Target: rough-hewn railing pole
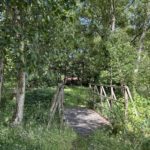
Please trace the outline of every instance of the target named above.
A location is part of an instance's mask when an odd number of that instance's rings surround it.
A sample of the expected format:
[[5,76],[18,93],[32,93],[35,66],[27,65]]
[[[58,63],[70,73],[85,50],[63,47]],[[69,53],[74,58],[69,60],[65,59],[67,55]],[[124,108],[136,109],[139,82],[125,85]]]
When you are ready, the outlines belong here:
[[[138,115],[135,105],[130,92],[129,87],[125,85],[123,86],[110,85],[106,85],[100,84],[101,85],[95,84],[89,84],[90,92],[91,90],[91,95],[93,98],[94,99],[96,94],[97,95],[98,95],[100,99],[101,108],[103,108],[103,104],[104,100],[105,99],[107,103],[110,110],[111,112],[112,105],[115,100],[117,100],[114,89],[120,89],[122,91],[124,99],[124,103],[125,115],[126,121],[128,117],[128,104],[130,99],[131,101],[136,115]],[[108,97],[107,93],[106,95],[105,87],[111,88],[110,89],[110,97]],[[99,91],[98,89],[99,86]]]
[[125,119],[127,122],[128,116],[128,98],[129,100],[128,94],[125,86],[124,88],[123,86],[124,90],[124,96],[125,104],[124,102],[125,106]]
[[60,117],[60,121],[61,127],[63,127],[64,119],[64,85],[62,85],[60,95],[61,99],[60,100],[60,106],[59,111],[60,109],[60,115],[59,113]]
[[53,98],[50,109],[48,120],[48,127],[50,127],[55,114],[57,110],[58,109],[60,120],[60,124],[62,128],[63,124],[63,120],[64,116],[63,117],[64,113],[64,84],[59,84],[57,88],[56,92]]
[[138,112],[136,108],[135,104],[131,95],[131,93],[128,86],[126,86],[126,89],[129,97],[132,103],[134,110],[136,116],[138,116]]

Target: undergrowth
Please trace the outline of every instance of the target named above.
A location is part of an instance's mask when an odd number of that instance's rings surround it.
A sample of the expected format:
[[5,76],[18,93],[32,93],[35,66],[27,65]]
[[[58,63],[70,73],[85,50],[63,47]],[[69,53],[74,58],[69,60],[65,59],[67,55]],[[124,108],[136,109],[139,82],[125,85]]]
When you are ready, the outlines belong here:
[[[149,103],[148,99],[136,95],[134,103],[135,101],[136,108],[138,112],[138,116],[135,115],[133,108],[132,103],[129,103],[128,121],[124,121],[124,112],[121,108],[123,104],[121,102],[116,105],[110,113],[108,113],[108,110],[103,110],[104,114],[108,115],[112,122],[112,127],[104,127],[106,128],[96,130],[94,133],[88,136],[84,137],[78,135],[71,129],[65,126],[63,130],[59,128],[59,124],[56,116],[51,128],[47,128],[47,124],[48,116],[50,105],[51,100],[55,91],[55,88],[49,88],[47,89],[37,89],[27,92],[26,95],[24,120],[22,126],[15,128],[11,128],[10,123],[15,104],[15,101],[11,99],[11,96],[6,94],[3,100],[3,106],[0,110],[0,150],[150,150],[150,140],[149,136],[150,122],[149,120],[150,116],[149,107]],[[89,105],[88,99],[89,97],[88,89],[84,87],[66,87],[65,92],[65,106],[70,107],[80,106],[84,107]],[[94,107],[98,110],[99,107]]]
[[47,129],[47,127],[42,125],[43,126],[37,125],[33,126],[28,124],[26,127],[19,127],[15,128],[5,127],[1,125],[0,128],[0,149],[3,150],[69,150],[72,146],[72,141],[75,139],[76,135],[72,130],[67,128],[63,130],[59,130],[59,129],[54,127],[50,129]]
[[55,90],[55,88],[50,88],[46,89],[36,89],[28,91],[27,91],[26,95],[25,104],[24,114],[24,118],[22,126],[18,127],[11,127],[10,124],[13,113],[15,106],[15,100],[10,97],[9,93],[5,95],[6,97],[2,99],[4,100],[2,109],[0,111],[0,150],[67,150],[71,149],[72,145],[72,141],[75,140],[76,136],[75,132],[71,129],[67,127],[66,127],[62,129],[61,130],[57,120],[57,116],[56,116],[52,126],[50,127],[52,128],[47,128],[48,119],[48,115],[52,98],[54,94]]

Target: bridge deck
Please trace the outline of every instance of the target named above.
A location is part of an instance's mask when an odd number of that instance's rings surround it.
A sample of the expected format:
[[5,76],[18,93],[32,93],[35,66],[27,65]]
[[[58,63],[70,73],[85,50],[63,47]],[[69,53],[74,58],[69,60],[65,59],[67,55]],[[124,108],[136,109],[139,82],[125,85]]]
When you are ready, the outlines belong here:
[[85,108],[66,108],[64,112],[65,120],[69,126],[73,128],[78,134],[83,135],[87,135],[91,133],[96,129],[104,125],[110,125],[110,123],[104,118],[99,115],[99,114],[92,110]]

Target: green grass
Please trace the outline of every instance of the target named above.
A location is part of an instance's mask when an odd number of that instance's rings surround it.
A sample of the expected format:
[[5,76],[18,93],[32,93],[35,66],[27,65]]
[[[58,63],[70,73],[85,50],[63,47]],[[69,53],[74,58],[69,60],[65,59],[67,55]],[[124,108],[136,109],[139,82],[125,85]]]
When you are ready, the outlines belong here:
[[70,107],[75,107],[79,106],[82,107],[86,107],[87,105],[88,100],[89,98],[88,89],[87,87],[77,86],[73,86],[69,87],[65,87],[65,106]]
[[4,103],[2,108],[0,111],[0,150],[70,150],[72,146],[72,141],[74,141],[76,137],[76,133],[71,129],[67,127],[63,128],[65,129],[60,129],[59,125],[57,121],[57,115],[51,128],[47,128],[48,119],[48,115],[50,108],[51,101],[53,97],[55,90],[55,88],[48,88],[46,89],[36,89],[29,91],[26,92],[25,106],[24,113],[24,118],[22,126],[15,128],[10,127],[10,123],[15,106],[15,101],[11,99],[10,93],[7,93],[5,98],[3,98]]
[[109,132],[106,130],[99,129],[94,132],[95,133],[87,137],[79,137],[75,140],[74,144],[75,150],[89,150],[87,149],[94,150],[149,150],[150,148],[150,139],[141,135],[137,135],[133,133],[129,133],[128,132],[128,136],[124,136],[127,135],[127,134],[122,134],[114,135]]
[[27,126],[23,128],[21,127],[16,128],[12,128],[8,127],[0,126],[0,149],[3,150],[70,150],[70,149],[72,146],[72,141],[75,140],[76,136],[76,135],[72,130],[67,128],[63,130],[59,130],[59,129],[54,127],[50,129],[47,129],[46,126],[35,125],[35,126],[28,124]]
[[[111,115],[115,115],[114,126],[113,130],[109,128],[104,130],[102,129],[96,130],[92,135],[84,137],[79,136],[71,129],[67,127],[60,130],[58,120],[56,115],[51,128],[47,128],[48,115],[50,107],[51,101],[55,92],[55,88],[48,88],[46,89],[36,89],[29,91],[27,91],[26,96],[24,116],[23,125],[19,127],[15,128],[10,127],[10,121],[14,110],[15,102],[7,92],[3,100],[3,106],[0,110],[0,150],[111,150],[146,150],[150,149],[149,126],[149,120],[148,122],[149,114],[148,106],[149,102],[147,100],[137,96],[136,101],[137,108],[140,113],[140,117],[135,117],[133,113],[132,108],[129,107],[129,122],[125,127],[124,122],[121,122],[120,115],[121,114],[120,109],[117,109],[117,113]],[[78,107],[76,106],[85,107],[89,104],[89,90],[85,87],[72,86],[65,88],[65,106],[68,107]]]

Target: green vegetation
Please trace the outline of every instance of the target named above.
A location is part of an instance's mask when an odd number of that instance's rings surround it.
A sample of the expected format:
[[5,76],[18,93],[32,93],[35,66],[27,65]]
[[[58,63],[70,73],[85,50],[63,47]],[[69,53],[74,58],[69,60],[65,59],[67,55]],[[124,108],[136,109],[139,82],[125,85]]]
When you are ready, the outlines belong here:
[[65,90],[65,106],[68,107],[78,107],[76,106],[82,107],[86,107],[88,102],[89,97],[89,93],[88,93],[89,91],[87,87],[76,86],[72,86],[70,87],[66,87]]
[[[47,128],[48,114],[51,100],[55,91],[55,88],[48,88],[46,89],[36,89],[26,92],[25,112],[23,125],[15,128],[9,126],[9,123],[15,104],[13,100],[8,99],[5,102],[5,109],[1,109],[0,114],[1,118],[0,129],[0,149],[5,150],[14,150],[18,149],[25,150],[33,150],[31,149],[40,150],[68,150],[72,149],[79,150],[85,150],[89,149],[100,150],[98,149],[106,150],[111,148],[113,150],[145,150],[149,149],[150,144],[149,133],[150,123],[149,118],[150,112],[149,106],[149,102],[145,99],[139,96],[136,96],[136,104],[138,111],[141,114],[137,117],[134,115],[132,110],[133,108],[131,104],[130,108],[128,124],[125,125],[120,113],[121,113],[120,109],[114,109],[114,114],[111,114],[111,118],[115,116],[112,130],[110,127],[105,127],[101,129],[95,131],[93,134],[86,137],[81,137],[75,133],[71,128],[65,127],[64,129],[60,129],[57,120],[57,116],[55,116],[55,120],[51,128]],[[89,94],[89,90],[85,87],[74,86],[68,87],[68,85],[65,89],[65,93],[66,97],[65,104],[66,107],[83,107],[88,106]],[[7,99],[9,96],[7,94]]]
[[[118,149],[149,150],[150,140],[150,101],[150,68],[150,0],[0,0],[0,149],[5,150],[30,150],[34,149],[45,150],[67,150],[76,148],[77,150],[92,149],[96,150],[103,149],[109,149],[116,150]],[[47,128],[49,110],[51,106],[51,101],[54,95],[57,85],[62,82],[66,83],[65,92],[65,107],[86,107],[93,109],[102,114],[112,123],[112,128],[97,131],[88,137],[80,137],[71,129],[67,127],[60,129],[59,117],[56,112],[51,128]],[[129,103],[128,118],[124,117],[124,104],[120,92],[115,106],[109,111],[108,107],[104,105],[104,110],[100,104],[98,96],[93,97],[87,87],[89,83],[123,86],[127,85],[131,92],[138,114],[138,116],[135,115],[135,109],[130,101]]]
[[143,137],[143,135],[141,135],[139,136],[132,133],[129,133],[129,134],[125,136],[126,135],[112,135],[108,132],[106,130],[102,131],[103,130],[97,130],[93,135],[86,138],[82,138],[80,137],[76,140],[74,145],[76,146],[76,150],[78,149],[85,150],[89,149],[100,150],[98,149],[105,150],[110,150],[110,147],[113,150],[146,150],[150,148],[150,142],[149,138]]
[[32,125],[32,123],[35,123],[34,120],[31,120],[31,123],[27,125],[23,128],[11,128],[5,127],[1,125],[0,132],[0,149],[3,150],[69,150],[72,146],[72,142],[75,138],[76,136],[74,132],[69,129],[65,129],[62,131],[60,131],[57,127],[49,129],[47,129],[47,127],[43,125]]
[[[21,126],[14,128],[9,125],[11,117],[12,117],[13,109],[15,105],[15,103],[13,100],[9,99],[5,102],[6,107],[0,111],[1,120],[0,121],[0,149],[3,150],[52,150],[69,150],[72,146],[72,141],[76,139],[76,135],[73,130],[66,127],[62,130],[59,129],[59,126],[57,120],[57,116],[55,120],[51,129],[47,128],[48,115],[50,107],[50,105],[55,89],[56,88],[48,88],[46,89],[36,89],[31,91],[27,91],[26,96],[24,119],[23,126]],[[9,95],[7,95],[8,99]]]

